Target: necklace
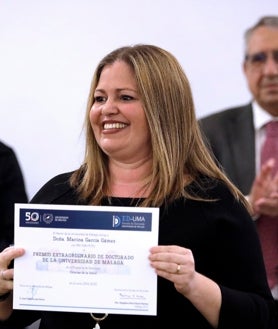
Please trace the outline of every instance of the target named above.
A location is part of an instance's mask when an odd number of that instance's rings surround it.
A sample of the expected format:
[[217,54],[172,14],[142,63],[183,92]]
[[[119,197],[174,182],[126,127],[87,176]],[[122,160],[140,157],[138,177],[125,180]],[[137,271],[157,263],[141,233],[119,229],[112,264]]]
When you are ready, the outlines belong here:
[[92,329],[100,329],[100,327],[99,322],[107,318],[108,317],[108,313],[105,313],[104,316],[100,317],[93,316],[95,315],[92,313],[90,313],[91,317],[96,321],[95,327]]

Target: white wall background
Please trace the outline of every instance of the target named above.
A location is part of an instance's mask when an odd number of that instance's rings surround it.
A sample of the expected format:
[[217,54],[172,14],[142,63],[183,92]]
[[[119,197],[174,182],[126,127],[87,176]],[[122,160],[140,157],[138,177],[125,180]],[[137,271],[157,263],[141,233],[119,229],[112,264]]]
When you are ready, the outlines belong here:
[[93,71],[99,60],[107,53],[120,46],[138,43],[149,43],[158,45],[172,52],[182,64],[191,83],[198,117],[214,112],[226,107],[248,102],[250,97],[241,68],[243,53],[243,32],[261,16],[278,14],[278,0],[207,0],[35,0],[0,0],[0,139],[14,148],[19,159],[25,179],[28,194],[30,199],[45,182],[57,174],[75,169],[83,159],[83,141],[82,126],[89,87]]

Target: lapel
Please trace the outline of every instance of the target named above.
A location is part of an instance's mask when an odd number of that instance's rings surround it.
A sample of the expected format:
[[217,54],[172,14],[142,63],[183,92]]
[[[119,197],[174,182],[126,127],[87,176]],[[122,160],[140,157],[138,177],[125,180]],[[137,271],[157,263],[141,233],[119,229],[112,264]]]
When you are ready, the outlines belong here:
[[238,108],[233,119],[227,127],[229,129],[228,134],[229,142],[231,149],[231,161],[233,162],[234,174],[237,178],[237,181],[241,184],[240,188],[244,194],[250,193],[249,192],[255,176],[255,135],[253,121],[253,116],[251,103],[247,105]]

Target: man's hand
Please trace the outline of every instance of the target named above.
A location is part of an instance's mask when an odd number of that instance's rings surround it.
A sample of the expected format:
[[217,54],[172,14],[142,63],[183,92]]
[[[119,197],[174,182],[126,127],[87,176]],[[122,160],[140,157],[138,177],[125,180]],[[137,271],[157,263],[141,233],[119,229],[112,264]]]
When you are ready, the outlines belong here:
[[251,204],[253,211],[253,215],[256,216],[265,215],[275,217],[273,216],[278,216],[278,172],[273,176],[272,172],[274,167],[275,161],[274,159],[269,159],[262,167],[261,171],[256,177],[253,183],[249,196],[249,200]]

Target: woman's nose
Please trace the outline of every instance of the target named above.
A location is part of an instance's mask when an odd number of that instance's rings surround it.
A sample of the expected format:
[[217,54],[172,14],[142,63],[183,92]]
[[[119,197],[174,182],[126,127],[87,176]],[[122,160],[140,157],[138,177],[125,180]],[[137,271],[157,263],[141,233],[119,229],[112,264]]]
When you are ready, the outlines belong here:
[[118,113],[119,110],[118,109],[117,103],[114,100],[108,99],[107,100],[103,105],[102,108],[102,114],[106,115]]

